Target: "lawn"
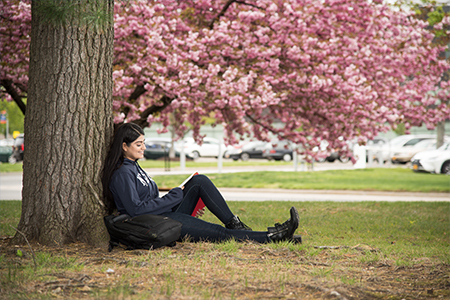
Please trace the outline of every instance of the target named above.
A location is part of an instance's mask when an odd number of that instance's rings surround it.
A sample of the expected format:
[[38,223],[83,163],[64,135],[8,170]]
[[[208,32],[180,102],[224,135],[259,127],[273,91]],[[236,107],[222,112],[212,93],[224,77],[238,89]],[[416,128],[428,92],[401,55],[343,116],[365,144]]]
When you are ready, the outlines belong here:
[[[300,226],[296,232],[304,237],[304,244],[296,245],[287,243],[262,245],[232,241],[218,244],[181,242],[172,248],[163,248],[151,251],[136,250],[128,251],[118,248],[109,253],[104,246],[92,247],[79,243],[55,247],[45,247],[32,242],[36,262],[36,266],[29,246],[8,245],[9,235],[15,231],[9,226],[16,226],[19,220],[20,201],[0,201],[0,228],[3,236],[0,243],[0,274],[2,299],[40,299],[59,298],[82,299],[326,299],[425,299],[450,297],[448,275],[450,271],[449,242],[450,203],[410,202],[351,202],[346,203],[326,202],[230,202],[230,208],[255,230],[262,230],[276,222],[283,222],[288,216],[288,210],[291,205],[296,205],[300,213]],[[214,216],[208,212],[202,217],[206,220],[216,222]]]
[[[373,168],[371,169],[343,170],[338,170],[306,172],[269,172],[265,171],[257,172],[226,173],[218,174],[208,174],[212,181],[219,187],[294,189],[331,190],[352,190],[383,191],[431,192],[450,192],[450,176],[425,173],[415,173],[408,169],[400,168]],[[178,186],[184,179],[187,175],[160,175],[152,177],[160,187],[171,187]]]
[[[115,249],[109,253],[105,244],[101,243],[94,247],[79,243],[50,247],[31,242],[31,249],[26,245],[16,245],[9,243],[20,218],[21,201],[0,201],[0,292],[3,299],[40,299],[59,298],[82,299],[343,299],[416,299],[449,298],[450,250],[450,202],[229,202],[232,211],[255,230],[263,230],[277,222],[284,222],[288,216],[289,207],[295,204],[300,214],[300,225],[296,233],[303,235],[303,244],[280,243],[264,245],[231,241],[220,244],[180,242],[173,248],[163,248],[151,251]],[[253,172],[210,174],[210,178],[219,187],[316,189],[373,190],[421,192],[450,192],[450,176],[418,173],[402,168],[306,172]],[[153,176],[160,187],[173,187],[182,182],[186,175]],[[202,219],[213,222],[218,221],[209,211]]]

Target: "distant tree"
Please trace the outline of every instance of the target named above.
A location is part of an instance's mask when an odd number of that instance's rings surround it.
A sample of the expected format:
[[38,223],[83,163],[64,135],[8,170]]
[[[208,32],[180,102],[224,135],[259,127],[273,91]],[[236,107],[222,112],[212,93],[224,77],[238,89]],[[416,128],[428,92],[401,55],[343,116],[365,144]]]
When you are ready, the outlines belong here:
[[[9,129],[8,135],[9,134],[11,138],[13,133],[15,131],[17,131],[23,133],[24,129],[24,116],[21,112],[19,108],[15,103],[6,101],[0,101],[0,112],[2,111],[6,111],[9,124],[8,123]],[[5,134],[6,136],[6,124],[0,124],[0,134]]]
[[[412,6],[416,9],[416,16],[429,24],[428,30],[432,31],[435,37],[433,43],[445,47],[445,50],[441,52],[440,57],[443,59],[450,60],[450,6],[440,6],[433,2],[427,1],[423,1],[420,5],[416,4]],[[450,69],[447,69],[442,76],[441,83],[438,85],[442,88],[437,90],[436,97],[440,102],[449,105],[450,101],[450,93],[448,87],[448,82],[450,79]],[[437,138],[436,148],[438,148],[443,145],[445,132],[445,120],[450,120],[449,116],[444,120],[442,120],[436,124]],[[431,107],[433,110],[435,106],[433,103]]]
[[2,1],[0,4],[0,37],[1,41],[0,54],[0,83],[1,87],[0,94],[2,97],[15,102],[21,110],[25,115],[26,105],[22,99],[26,96],[28,88],[29,51],[31,27],[31,7],[30,3],[19,1]]

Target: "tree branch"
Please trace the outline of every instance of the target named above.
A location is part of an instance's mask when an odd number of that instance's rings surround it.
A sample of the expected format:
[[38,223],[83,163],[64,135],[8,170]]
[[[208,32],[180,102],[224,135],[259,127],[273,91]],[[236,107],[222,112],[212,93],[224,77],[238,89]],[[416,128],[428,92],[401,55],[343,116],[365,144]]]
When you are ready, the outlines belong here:
[[22,98],[14,87],[13,84],[12,80],[8,79],[4,79],[0,80],[1,85],[5,88],[6,92],[11,96],[13,100],[18,106],[24,115],[25,115],[26,109],[26,105],[22,100]]
[[253,123],[258,125],[267,130],[271,132],[279,137],[281,137],[281,139],[284,139],[287,138],[278,131],[273,128],[270,127],[266,125],[252,117],[249,113],[245,113],[246,117]]
[[162,111],[168,106],[169,106],[174,99],[165,95],[161,97],[160,102],[162,102],[162,105],[153,105],[149,107],[140,114],[141,118],[137,120],[136,120],[132,122],[144,128],[148,126],[150,124],[146,121],[149,116]]
[[222,9],[220,13],[215,17],[212,19],[209,25],[209,29],[212,30],[215,22],[219,20],[225,13],[230,6],[235,2],[237,1],[235,0],[229,0]]
[[[128,103],[134,103],[135,99],[136,100],[147,91],[144,87],[144,85],[138,85],[133,92],[129,97],[128,99]],[[130,110],[130,108],[128,107],[123,107],[122,112],[127,116]]]
[[212,30],[215,22],[219,20],[226,12],[231,5],[231,4],[236,3],[244,5],[251,6],[255,8],[263,10],[263,8],[255,5],[254,4],[246,3],[245,1],[233,0],[229,0],[222,9],[220,13],[217,16],[212,19],[209,25],[209,29]]

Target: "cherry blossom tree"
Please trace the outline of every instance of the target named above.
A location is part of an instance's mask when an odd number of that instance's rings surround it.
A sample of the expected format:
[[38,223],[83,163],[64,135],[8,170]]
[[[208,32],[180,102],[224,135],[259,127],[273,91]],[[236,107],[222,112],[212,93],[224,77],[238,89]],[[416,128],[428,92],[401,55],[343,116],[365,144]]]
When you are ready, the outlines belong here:
[[[431,128],[448,117],[450,110],[448,102],[440,101],[437,95],[448,94],[448,87],[444,84],[438,89],[442,73],[449,68],[449,62],[438,58],[443,47],[432,43],[434,34],[426,29],[427,23],[414,17],[414,13],[395,10],[379,1],[330,0],[218,1],[180,1],[159,0],[115,3],[114,116],[116,123],[133,121],[143,126],[150,126],[157,121],[168,127],[170,114],[174,114],[179,135],[183,134],[189,123],[193,128],[194,135],[199,142],[202,137],[200,130],[206,116],[213,117],[216,124],[224,124],[227,143],[236,143],[239,136],[252,135],[261,140],[269,140],[269,132],[302,145],[306,153],[312,155],[311,149],[326,139],[332,148],[345,149],[347,140],[355,140],[362,143],[402,122],[407,127],[424,124]],[[443,19],[441,23],[445,25],[449,20]]]
[[[258,139],[265,140],[270,132],[300,144],[310,149],[322,140],[329,140],[332,147],[345,147],[345,140],[359,139],[361,143],[403,121],[407,127],[424,123],[430,127],[449,116],[449,104],[443,104],[430,92],[435,90],[448,63],[437,58],[443,48],[432,45],[433,35],[425,29],[427,24],[408,13],[394,10],[378,1],[284,1],[184,1],[180,3],[169,1],[159,1],[150,6],[145,2],[135,2],[127,6],[116,6],[116,66],[114,75],[116,80],[115,101],[116,121],[135,121],[145,125],[158,121],[168,124],[168,112],[175,113],[182,129],[184,120],[194,125],[197,136],[203,115],[213,115],[218,123],[224,124],[230,143],[235,141],[233,133],[254,134]],[[275,126],[279,121],[283,124],[282,128]]]
[[26,2],[18,1],[2,1],[0,4],[0,56],[0,83],[2,88],[0,92],[4,96],[9,100],[13,100],[19,107],[24,115],[25,114],[26,106],[22,99],[26,96],[28,88],[29,47],[30,43],[31,23],[31,4]]

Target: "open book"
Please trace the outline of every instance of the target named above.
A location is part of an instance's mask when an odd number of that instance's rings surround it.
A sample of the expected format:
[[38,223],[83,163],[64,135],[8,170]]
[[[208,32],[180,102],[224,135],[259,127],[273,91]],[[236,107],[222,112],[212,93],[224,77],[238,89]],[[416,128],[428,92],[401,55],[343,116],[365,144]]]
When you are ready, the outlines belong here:
[[[198,212],[204,208],[205,206],[205,205],[200,197],[193,212],[191,215],[195,217],[197,217]],[[179,187],[183,187],[193,176],[198,175],[198,172],[194,172],[179,185]]]
[[198,172],[195,172],[193,173],[187,178],[179,185],[180,188],[184,186],[193,176],[198,175]]

